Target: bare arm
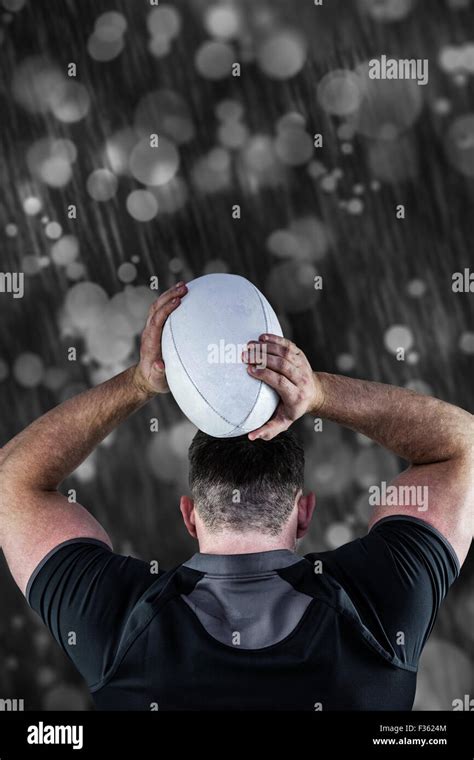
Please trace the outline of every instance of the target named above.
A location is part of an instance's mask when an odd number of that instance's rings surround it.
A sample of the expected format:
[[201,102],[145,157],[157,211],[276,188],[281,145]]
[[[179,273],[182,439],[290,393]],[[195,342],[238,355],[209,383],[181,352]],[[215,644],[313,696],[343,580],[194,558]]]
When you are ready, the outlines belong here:
[[179,304],[187,289],[183,286],[180,290],[174,289],[163,294],[151,308],[142,338],[140,363],[106,382],[64,402],[31,424],[0,450],[0,543],[13,576],[23,592],[34,568],[49,551],[63,541],[80,537],[95,538],[112,545],[105,531],[86,509],[76,503],[72,504],[56,490],[61,482],[76,469],[100,442],[116,427],[155,395],[168,390],[161,353],[161,332],[166,318]]
[[276,389],[282,398],[273,420],[248,436],[268,439],[285,429],[306,412],[334,421],[365,435],[409,462],[411,466],[390,484],[396,488],[417,487],[426,489],[427,503],[404,504],[402,499],[390,506],[375,506],[370,525],[389,515],[402,514],[418,517],[439,530],[452,544],[462,563],[472,540],[472,510],[474,499],[474,417],[466,411],[443,401],[393,386],[322,373],[313,372],[304,354],[291,342],[275,336],[261,343],[267,347],[266,368],[260,371],[250,362],[249,371]]

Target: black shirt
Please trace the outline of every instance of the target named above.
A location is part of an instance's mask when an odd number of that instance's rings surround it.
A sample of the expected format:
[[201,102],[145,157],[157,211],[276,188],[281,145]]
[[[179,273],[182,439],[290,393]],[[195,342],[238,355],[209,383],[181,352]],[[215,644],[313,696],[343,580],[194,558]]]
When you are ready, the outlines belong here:
[[71,539],[52,550],[34,571],[27,586],[26,597],[87,682],[98,710],[410,710],[413,704],[419,656],[433,626],[439,606],[459,572],[459,563],[451,546],[439,532],[418,518],[398,516],[381,519],[366,536],[333,550],[301,557],[287,549],[242,555],[195,554],[189,561],[171,570],[153,573],[153,564],[114,553],[102,542],[92,539]]

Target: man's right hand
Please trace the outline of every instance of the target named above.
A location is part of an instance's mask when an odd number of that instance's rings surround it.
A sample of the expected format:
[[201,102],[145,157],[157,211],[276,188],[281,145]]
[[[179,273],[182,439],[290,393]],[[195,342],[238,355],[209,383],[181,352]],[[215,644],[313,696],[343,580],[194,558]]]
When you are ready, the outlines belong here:
[[[250,440],[261,438],[268,441],[290,427],[292,423],[308,412],[317,414],[323,403],[323,395],[322,386],[316,373],[313,372],[306,356],[296,345],[287,339],[273,334],[262,334],[258,341],[249,341],[248,350],[243,353],[242,359],[248,363],[248,373],[271,386],[280,395],[280,402],[272,418],[265,425],[247,434]],[[263,355],[265,367],[261,368]]]

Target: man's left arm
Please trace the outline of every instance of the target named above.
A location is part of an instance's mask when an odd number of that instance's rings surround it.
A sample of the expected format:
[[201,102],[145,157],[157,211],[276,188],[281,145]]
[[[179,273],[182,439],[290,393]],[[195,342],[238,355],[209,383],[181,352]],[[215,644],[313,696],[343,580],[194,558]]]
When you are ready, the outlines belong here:
[[23,593],[34,569],[47,554],[59,544],[70,539],[86,537],[102,541],[112,548],[111,542],[106,532],[90,513],[78,503],[71,503],[57,490],[62,481],[71,474],[103,439],[122,422],[158,393],[168,392],[161,352],[161,336],[164,323],[171,312],[176,308],[187,291],[186,286],[181,283],[159,297],[151,308],[141,341],[140,362],[113,378],[64,402],[36,420],[0,450],[0,542],[12,575]]

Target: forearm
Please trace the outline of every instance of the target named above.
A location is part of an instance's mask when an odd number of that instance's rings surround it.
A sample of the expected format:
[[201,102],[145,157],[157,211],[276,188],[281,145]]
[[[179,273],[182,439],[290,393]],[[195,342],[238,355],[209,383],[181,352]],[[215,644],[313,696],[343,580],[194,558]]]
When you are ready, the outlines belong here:
[[474,447],[474,416],[462,409],[432,397],[426,396],[390,385],[360,380],[324,373],[313,373],[320,389],[319,403],[312,413],[343,425],[365,435],[404,459],[414,464],[426,464],[452,459],[472,452]]
[[25,485],[44,490],[55,489],[67,476],[71,474],[102,440],[123,421],[138,409],[154,395],[137,381],[136,371],[133,367],[107,381],[68,400],[54,408],[32,423],[0,450],[0,481]]

